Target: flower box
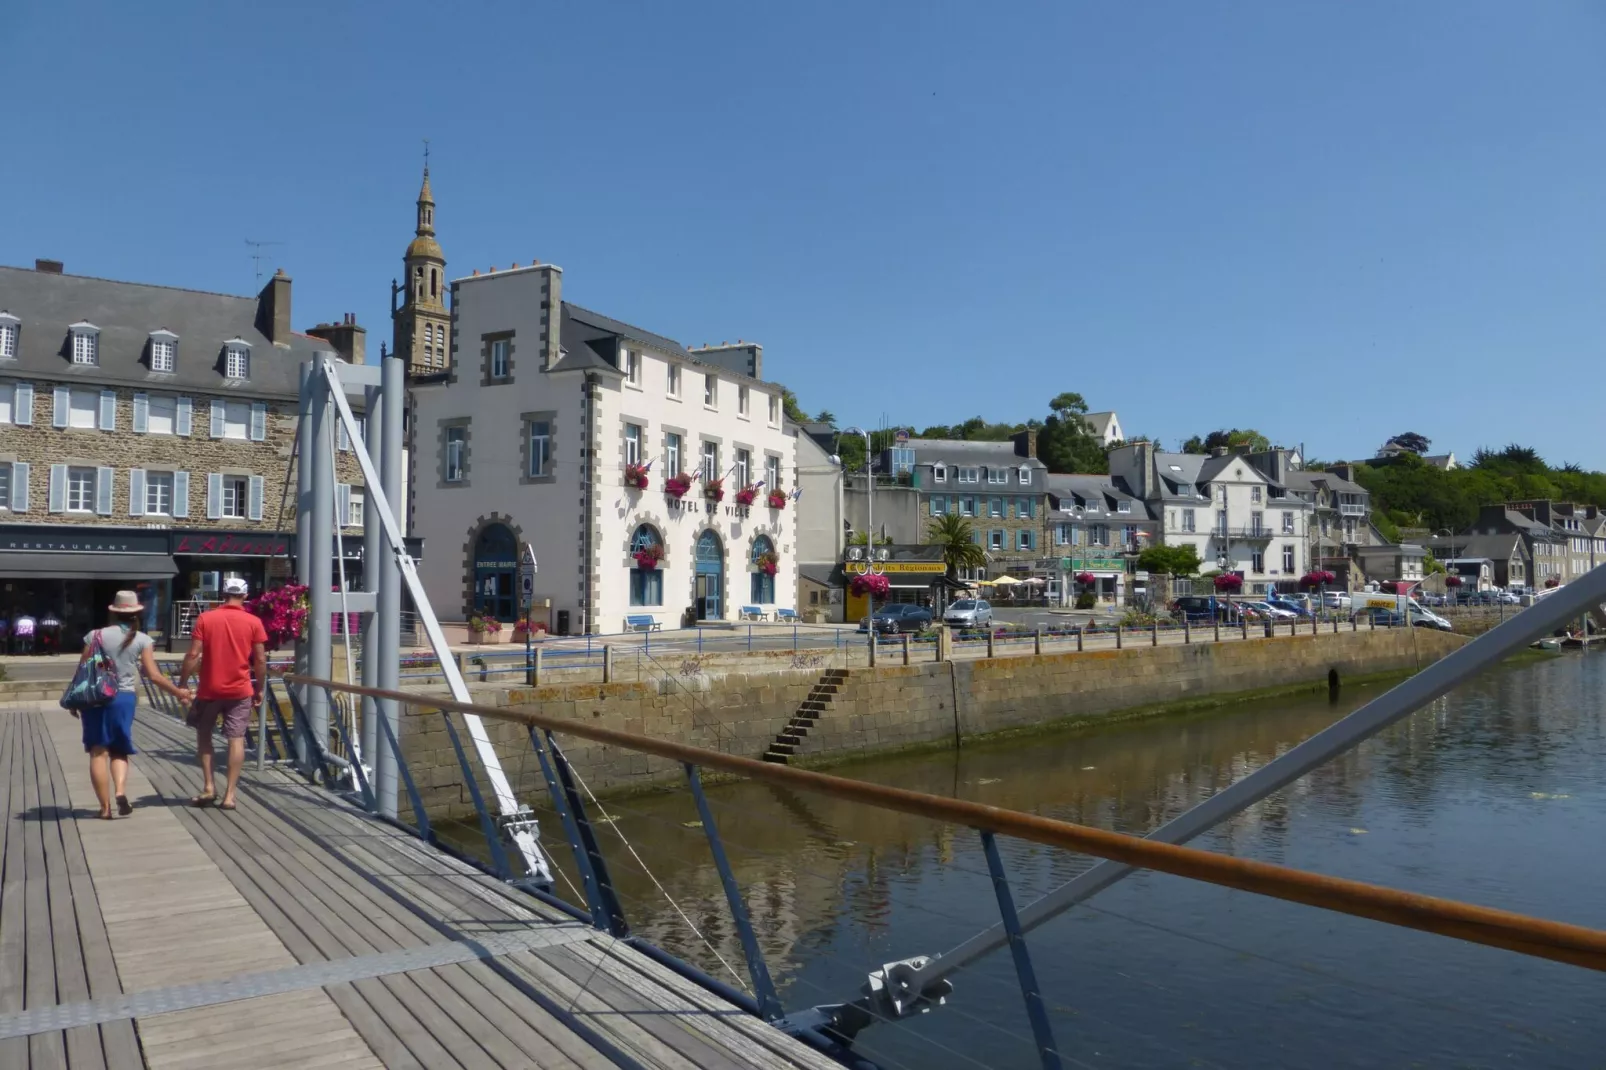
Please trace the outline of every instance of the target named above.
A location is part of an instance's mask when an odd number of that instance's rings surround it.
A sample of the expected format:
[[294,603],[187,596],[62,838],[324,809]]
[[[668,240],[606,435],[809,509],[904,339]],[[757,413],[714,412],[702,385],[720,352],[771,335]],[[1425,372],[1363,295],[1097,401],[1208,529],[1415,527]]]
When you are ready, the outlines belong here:
[[1463,581],[1461,577],[1456,575],[1448,575],[1445,580],[1445,586],[1452,588],[1457,588],[1463,585]]
[[468,623],[470,641],[474,643],[494,643],[499,642],[502,629],[502,623],[492,616],[475,614],[470,616]]
[[757,570],[769,576],[775,576],[778,570],[779,554],[772,550],[761,553],[754,557],[753,564]]
[[692,477],[685,473],[680,473],[665,479],[665,492],[668,497],[675,499],[682,499],[690,490],[692,483]]
[[735,497],[736,504],[745,507],[751,506],[757,498],[759,491],[759,487],[755,485],[749,485],[743,487],[736,492]]
[[724,488],[722,479],[704,480],[703,494],[707,500],[718,503],[724,500]]
[[768,495],[767,501],[769,508],[778,510],[784,509],[788,500],[785,492],[778,489],[772,489]]
[[638,491],[645,491],[649,485],[648,468],[640,464],[629,464],[625,467],[624,484],[627,489]]
[[632,553],[637,568],[643,570],[657,570],[664,555],[664,548],[660,545],[655,543],[643,547]]

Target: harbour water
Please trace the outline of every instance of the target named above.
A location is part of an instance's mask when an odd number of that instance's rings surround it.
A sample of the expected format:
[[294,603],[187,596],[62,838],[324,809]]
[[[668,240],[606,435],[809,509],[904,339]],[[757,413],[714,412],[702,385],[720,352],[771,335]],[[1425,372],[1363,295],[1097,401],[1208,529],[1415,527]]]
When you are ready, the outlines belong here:
[[[1606,979],[1587,971],[1151,873],[1138,874],[1030,934],[1030,948],[1067,1067],[1581,1067],[1606,1065]],[[1606,805],[1606,654],[1576,654],[1508,667],[1476,681],[1196,842],[1204,848],[1606,929],[1606,855],[1598,846]],[[996,904],[975,833],[807,795],[736,783],[709,789],[715,814],[788,1010],[855,997],[867,970],[885,961],[946,950],[997,919]],[[1315,696],[1256,702],[1204,715],[844,767],[845,775],[1141,834],[1267,761],[1377,693],[1349,691],[1336,702]],[[743,963],[692,803],[680,792],[607,803],[613,827],[598,834],[634,930],[734,983]],[[1037,1067],[1008,951],[958,974],[951,1003],[909,1024],[877,1025],[861,1035],[858,1050],[887,1067]],[[1020,905],[1086,869],[1091,859],[1000,839]]]

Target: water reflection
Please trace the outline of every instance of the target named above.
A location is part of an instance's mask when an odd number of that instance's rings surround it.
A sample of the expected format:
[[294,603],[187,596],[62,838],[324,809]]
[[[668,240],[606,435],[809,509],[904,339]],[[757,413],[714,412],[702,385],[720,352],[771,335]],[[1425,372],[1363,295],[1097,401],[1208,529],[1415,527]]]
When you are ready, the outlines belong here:
[[[1141,873],[1032,934],[1032,949],[1063,1051],[1085,1066],[1585,1066],[1603,1064],[1598,1013],[1606,988],[1596,974],[1158,875]],[[1602,702],[1606,697],[1606,655],[1591,654],[1507,669],[1475,683],[1236,817],[1198,843],[1209,849],[1605,928],[1606,859],[1593,846],[1606,805]],[[709,788],[714,812],[787,1007],[851,998],[868,969],[886,960],[947,949],[997,918],[977,838],[965,829],[742,782]],[[1336,705],[1320,699],[1254,703],[1204,716],[850,767],[845,775],[1143,834],[1315,733],[1371,695],[1349,693]],[[714,972],[743,974],[740,952],[693,807],[683,793],[626,800],[609,808],[644,868],[605,829],[601,838],[634,930]],[[908,1027],[874,1027],[860,1047],[889,1066],[1036,1066],[1007,954],[997,954],[960,975],[952,1004]],[[1018,903],[1025,903],[1085,870],[1092,859],[1002,840]]]

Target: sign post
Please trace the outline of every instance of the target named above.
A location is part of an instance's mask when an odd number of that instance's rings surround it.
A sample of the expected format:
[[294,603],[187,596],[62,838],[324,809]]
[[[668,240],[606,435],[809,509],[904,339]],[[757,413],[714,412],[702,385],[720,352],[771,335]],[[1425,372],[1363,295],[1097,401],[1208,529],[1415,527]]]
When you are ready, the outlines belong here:
[[535,575],[537,571],[537,562],[532,546],[526,543],[519,561],[518,570],[523,606],[523,619],[525,634],[526,672],[526,685],[534,685],[535,679],[533,648],[533,622],[531,618]]

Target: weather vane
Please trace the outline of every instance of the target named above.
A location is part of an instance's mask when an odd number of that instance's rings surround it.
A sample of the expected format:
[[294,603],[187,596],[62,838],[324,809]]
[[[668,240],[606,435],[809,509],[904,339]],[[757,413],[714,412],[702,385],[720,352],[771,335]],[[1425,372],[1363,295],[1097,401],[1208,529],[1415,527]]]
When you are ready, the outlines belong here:
[[428,171],[430,150],[429,145],[431,140],[427,137],[423,139],[424,149],[423,153],[424,157],[424,165],[426,172]]

